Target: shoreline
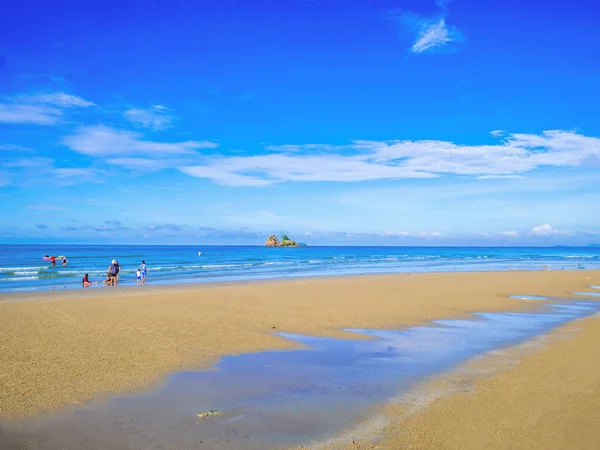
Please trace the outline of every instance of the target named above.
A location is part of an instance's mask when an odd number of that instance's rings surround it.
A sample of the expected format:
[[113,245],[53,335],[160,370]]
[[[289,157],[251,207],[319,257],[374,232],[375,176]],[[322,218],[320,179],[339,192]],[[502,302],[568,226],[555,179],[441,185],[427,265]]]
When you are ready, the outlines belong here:
[[[122,283],[117,286],[106,286],[99,283],[95,286],[85,288],[81,286],[73,287],[53,288],[49,287],[18,290],[0,290],[0,304],[9,301],[11,297],[30,297],[59,295],[63,294],[81,296],[85,296],[92,292],[96,295],[106,294],[111,289],[121,292],[136,292],[141,289],[148,290],[193,290],[216,287],[239,287],[320,280],[366,279],[371,278],[411,276],[415,277],[427,275],[470,274],[534,273],[562,273],[566,272],[591,273],[600,273],[600,269],[581,269],[574,268],[559,270],[524,269],[504,270],[491,269],[487,270],[447,270],[407,272],[403,271],[384,272],[376,271],[372,273],[350,274],[329,274],[319,275],[315,274],[284,277],[249,278],[245,279],[199,281],[195,279],[187,281],[149,281],[145,286],[140,286],[132,282]],[[572,292],[563,294],[571,296]]]
[[574,298],[574,291],[585,291],[589,285],[598,284],[600,271],[569,271],[421,273],[417,274],[289,279],[206,285],[126,287],[105,289],[3,294],[0,298],[0,347],[7,349],[0,357],[0,418],[20,418],[109,395],[134,391],[158,384],[170,373],[183,370],[199,370],[208,368],[222,356],[266,350],[296,348],[294,344],[273,334],[274,331],[321,336],[358,338],[343,328],[398,329],[436,319],[465,317],[473,312],[533,310],[537,307],[535,302],[512,299],[508,295],[536,295]]

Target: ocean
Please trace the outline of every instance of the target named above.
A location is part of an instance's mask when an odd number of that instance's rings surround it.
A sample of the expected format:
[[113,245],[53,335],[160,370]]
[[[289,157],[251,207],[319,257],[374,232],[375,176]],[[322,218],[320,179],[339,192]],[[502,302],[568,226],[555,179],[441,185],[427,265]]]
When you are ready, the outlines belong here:
[[[136,285],[136,271],[143,259],[150,269],[148,284],[204,282],[222,282],[269,279],[389,273],[472,271],[538,270],[546,266],[551,270],[600,269],[600,248],[564,247],[547,248],[499,247],[342,247],[267,248],[260,246],[137,246],[55,245],[0,245],[0,292],[79,288],[84,274],[88,273],[91,281],[102,281],[113,258],[121,265],[120,285]],[[67,255],[68,267],[62,267],[59,259],[55,268],[41,258],[45,255]]]

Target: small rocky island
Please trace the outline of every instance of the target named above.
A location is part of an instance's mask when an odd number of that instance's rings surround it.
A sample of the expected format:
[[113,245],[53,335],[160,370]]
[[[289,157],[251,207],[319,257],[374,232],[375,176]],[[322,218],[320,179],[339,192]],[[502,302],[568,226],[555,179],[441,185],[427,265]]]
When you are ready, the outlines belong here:
[[277,236],[273,235],[269,236],[266,241],[265,246],[268,247],[303,247],[307,244],[297,243],[296,241],[292,240],[285,234],[281,236],[281,241],[278,240]]

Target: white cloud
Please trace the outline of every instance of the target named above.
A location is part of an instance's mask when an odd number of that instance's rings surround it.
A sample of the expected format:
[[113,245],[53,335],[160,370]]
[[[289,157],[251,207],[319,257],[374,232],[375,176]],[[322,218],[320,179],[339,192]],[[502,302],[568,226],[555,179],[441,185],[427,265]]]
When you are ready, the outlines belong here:
[[74,151],[87,155],[95,157],[138,158],[148,158],[160,156],[171,156],[193,154],[198,150],[204,148],[214,148],[218,146],[216,143],[205,141],[159,142],[142,139],[140,134],[133,132],[99,125],[83,127],[64,139],[63,143]]
[[137,126],[157,130],[163,130],[172,126],[171,124],[173,117],[170,113],[170,109],[163,105],[155,105],[147,109],[130,109],[124,113],[124,117],[130,122]]
[[60,108],[93,106],[94,104],[74,95],[62,93],[53,93],[51,94],[43,94],[20,96],[13,98],[14,103],[4,103],[0,104],[0,123],[27,123],[43,125],[53,125],[57,123],[62,119],[63,113]]
[[0,104],[0,123],[26,123],[42,125],[53,125],[59,122],[62,116],[62,112],[56,108],[45,106],[38,106],[22,104]]
[[502,136],[505,132],[505,130],[494,130],[489,133],[494,137],[498,137],[497,138]]
[[568,231],[558,230],[554,229],[550,224],[546,223],[545,224],[539,225],[532,228],[531,234],[538,236],[563,235],[568,235],[573,233]]
[[434,23],[423,24],[416,41],[411,48],[412,53],[421,53],[427,50],[444,46],[458,39],[458,32],[454,29],[448,28],[444,18]]
[[600,165],[600,139],[581,135],[574,132],[555,130],[538,134],[509,134],[498,145],[460,145],[445,141],[355,141],[346,146],[320,145],[316,144],[272,146],[267,147],[268,154],[249,156],[207,156],[202,165],[184,165],[179,169],[188,175],[210,179],[221,184],[243,186],[260,186],[288,181],[305,182],[355,182],[373,180],[417,178],[429,178],[447,175],[470,176],[480,178],[517,178],[522,174],[544,166],[588,167]]
[[22,96],[18,97],[21,101],[29,103],[41,103],[54,105],[60,107],[86,107],[95,106],[95,104],[85,100],[80,97],[73,95],[60,92],[55,93],[45,94],[40,94],[29,96]]
[[550,224],[546,223],[546,224],[539,225],[532,228],[531,233],[538,236],[547,236],[551,235],[556,232],[555,231]]
[[402,23],[415,33],[415,41],[409,50],[414,53],[420,53],[442,48],[454,43],[462,41],[462,33],[452,26],[448,26],[446,22],[447,6],[449,2],[442,0],[435,3],[440,9],[441,14],[437,17],[425,17],[409,12],[403,14],[401,18]]
[[208,165],[200,166],[181,167],[183,172],[193,176],[211,179],[217,183],[229,185],[257,186],[286,181],[308,181],[312,182],[325,181],[350,182],[383,179],[414,178],[430,178],[436,175],[420,171],[416,171],[402,166],[386,165],[367,160],[362,156],[323,155],[312,156],[277,154],[243,157],[232,157],[209,160]]
[[512,237],[516,237],[520,234],[518,232],[514,231],[507,231],[499,233],[504,236]]

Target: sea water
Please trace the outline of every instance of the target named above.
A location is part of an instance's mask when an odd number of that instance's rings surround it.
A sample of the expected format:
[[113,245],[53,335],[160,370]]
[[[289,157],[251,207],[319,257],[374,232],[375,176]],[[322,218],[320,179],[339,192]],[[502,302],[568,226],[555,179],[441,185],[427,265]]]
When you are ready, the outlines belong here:
[[[136,269],[144,259],[150,270],[148,283],[204,282],[272,279],[294,277],[329,276],[413,272],[520,270],[538,270],[543,267],[551,270],[600,269],[600,248],[538,248],[430,247],[340,247],[268,248],[257,246],[107,246],[73,245],[0,245],[0,291],[41,290],[80,287],[83,274],[88,273],[91,281],[102,281],[112,260],[117,259],[121,267],[120,284],[136,284]],[[56,267],[51,267],[50,262],[41,260],[45,254],[68,257],[68,266],[62,267],[59,259]]]

